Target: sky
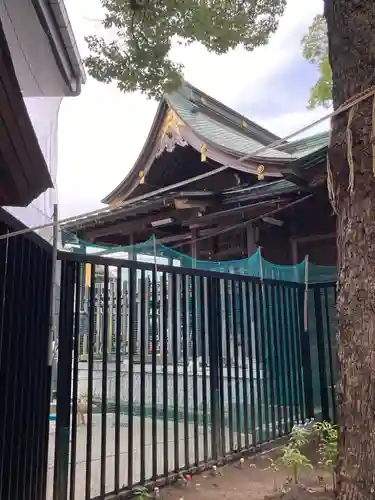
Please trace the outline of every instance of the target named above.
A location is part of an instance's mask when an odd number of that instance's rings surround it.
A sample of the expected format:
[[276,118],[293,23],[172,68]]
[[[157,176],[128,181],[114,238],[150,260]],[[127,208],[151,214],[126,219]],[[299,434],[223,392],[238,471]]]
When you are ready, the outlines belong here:
[[[174,58],[185,65],[185,79],[206,93],[278,135],[283,137],[313,122],[328,112],[323,109],[308,111],[306,107],[310,89],[317,79],[316,69],[304,60],[301,54],[300,42],[314,16],[323,11],[322,0],[288,0],[287,8],[277,31],[267,46],[248,52],[238,49],[222,56],[212,55],[199,45],[174,50]],[[123,94],[112,84],[101,84],[89,77],[79,97],[65,98],[60,108],[59,125],[59,146],[58,181],[60,217],[76,215],[101,207],[100,200],[115,188],[132,167],[144,143],[156,111],[157,103],[139,94]],[[84,39],[85,35],[103,33],[100,21],[103,15],[99,0],[65,0],[66,5],[81,55],[88,55]],[[312,129],[308,132],[313,134],[329,126],[325,123]]]

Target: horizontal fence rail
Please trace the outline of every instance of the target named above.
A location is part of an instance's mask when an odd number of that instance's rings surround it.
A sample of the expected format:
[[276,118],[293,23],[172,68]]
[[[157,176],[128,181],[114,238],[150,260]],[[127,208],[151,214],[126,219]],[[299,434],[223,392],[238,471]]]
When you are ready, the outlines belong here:
[[295,424],[304,423],[316,413],[309,332],[304,330],[304,285],[190,269],[89,256],[60,253],[61,282],[56,422],[55,444],[50,450],[50,460],[55,462],[53,490],[48,491],[48,498],[86,500],[130,492],[137,486],[168,478],[174,474],[214,463],[245,451],[255,450],[258,446],[288,434]]

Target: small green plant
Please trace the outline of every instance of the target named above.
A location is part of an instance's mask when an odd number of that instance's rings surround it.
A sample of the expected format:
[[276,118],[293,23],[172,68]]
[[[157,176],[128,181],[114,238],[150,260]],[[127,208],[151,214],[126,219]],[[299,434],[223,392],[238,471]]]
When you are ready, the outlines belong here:
[[289,445],[291,445],[297,449],[301,449],[304,446],[310,441],[312,434],[312,428],[308,426],[294,426],[291,433],[289,441]]
[[150,494],[146,487],[141,486],[136,488],[133,491],[134,497],[138,500],[144,500],[148,498],[150,498]]
[[312,468],[310,461],[301,451],[303,447],[310,441],[312,434],[312,426],[309,424],[304,426],[294,426],[291,433],[288,444],[282,448],[282,454],[279,460],[281,464],[291,470],[294,484],[298,484],[300,472],[302,468],[308,467]]
[[300,449],[296,447],[293,443],[291,443],[281,449],[283,453],[279,460],[283,465],[291,470],[294,484],[299,484],[299,477],[301,469],[307,467],[312,468],[312,466],[309,459],[302,453]]
[[320,458],[319,465],[320,465],[332,474],[333,485],[334,489],[336,485],[336,475],[335,470],[338,458],[338,427],[328,422],[317,422],[314,426],[313,430],[319,436],[319,446],[318,450]]

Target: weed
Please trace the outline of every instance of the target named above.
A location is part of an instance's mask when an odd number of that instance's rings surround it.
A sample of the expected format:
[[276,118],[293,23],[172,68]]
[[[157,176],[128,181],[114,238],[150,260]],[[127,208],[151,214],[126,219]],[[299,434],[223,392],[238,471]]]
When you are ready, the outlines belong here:
[[319,465],[320,465],[332,474],[333,485],[335,488],[336,482],[336,475],[335,470],[338,458],[338,431],[337,427],[329,422],[317,422],[314,426],[313,430],[319,436],[319,446],[318,450],[320,458]]
[[137,500],[144,500],[150,498],[150,494],[146,487],[141,486],[134,489],[133,492],[134,495]]

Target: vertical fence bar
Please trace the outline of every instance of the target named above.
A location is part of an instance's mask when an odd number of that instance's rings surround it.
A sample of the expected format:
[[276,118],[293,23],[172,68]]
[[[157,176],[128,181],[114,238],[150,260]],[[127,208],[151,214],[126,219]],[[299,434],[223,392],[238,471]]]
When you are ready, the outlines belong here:
[[238,336],[238,321],[236,297],[237,297],[237,283],[234,279],[231,282],[232,314],[233,341],[234,351],[234,360],[235,382],[236,415],[237,446],[237,451],[241,451],[242,445],[241,437],[242,431],[241,419],[240,392],[239,367],[239,359]]
[[229,441],[229,452],[231,453],[234,449],[233,423],[232,402],[233,398],[232,393],[232,374],[231,351],[231,333],[229,311],[229,281],[225,279],[224,284],[224,299],[225,313],[224,322],[225,326],[226,348],[226,365],[227,371],[228,413]]
[[134,483],[133,472],[134,435],[134,362],[135,346],[134,344],[135,340],[137,311],[136,310],[136,271],[132,266],[129,270],[129,326],[128,349],[128,365],[129,381],[128,404],[128,488],[132,488]]
[[297,390],[296,395],[296,403],[297,421],[298,423],[303,422],[303,389],[301,377],[302,373],[302,362],[300,354],[300,330],[299,319],[298,300],[297,291],[294,286],[291,290],[291,310],[292,314],[293,334],[293,352],[295,359],[295,363],[296,369],[295,374]]
[[332,403],[332,412],[333,422],[336,423],[337,419],[336,399],[335,394],[335,381],[333,360],[331,331],[330,320],[328,293],[327,287],[324,288],[325,308],[325,316],[327,331],[327,341],[328,357],[329,367],[330,383]]
[[146,462],[146,445],[145,430],[146,408],[146,375],[145,371],[147,343],[146,340],[146,307],[145,309],[146,301],[146,282],[145,271],[141,269],[140,286],[140,361],[140,483],[144,484],[146,480],[145,466]]
[[106,457],[107,435],[107,399],[108,365],[108,334],[109,290],[109,270],[107,265],[104,265],[103,310],[103,330],[102,353],[102,394],[101,417],[101,457],[100,480],[100,494],[102,498],[105,496],[106,490]]
[[301,345],[302,367],[304,393],[305,411],[305,417],[308,419],[314,418],[314,400],[313,395],[312,372],[310,348],[310,341],[308,328],[305,331],[304,324],[304,309],[305,293],[303,289],[299,289],[298,294],[300,326]]
[[184,446],[185,468],[189,467],[190,460],[189,449],[189,403],[188,380],[188,327],[187,323],[189,302],[188,301],[187,284],[186,286],[187,276],[181,275],[182,285],[182,326],[181,330],[183,349],[183,388],[184,396],[183,400],[184,416]]
[[69,444],[71,400],[72,354],[73,350],[73,308],[75,268],[75,264],[70,262],[62,262],[61,276],[62,274],[60,305],[59,346],[58,372],[57,389],[56,422],[55,455],[54,494],[54,500],[65,499],[68,497]]
[[246,362],[246,343],[245,339],[248,334],[248,328],[244,301],[246,303],[246,291],[245,289],[246,283],[242,281],[239,281],[239,294],[238,298],[239,302],[240,330],[241,354],[242,374],[241,372],[242,380],[243,413],[244,419],[244,427],[245,441],[244,443],[245,449],[249,449],[249,425],[248,402],[248,382]]
[[93,404],[93,372],[94,354],[95,332],[95,300],[96,266],[91,264],[86,264],[86,273],[89,268],[90,270],[90,279],[89,302],[89,321],[88,344],[88,388],[87,411],[87,429],[86,452],[86,465],[85,500],[90,500],[91,498],[92,454],[92,438],[93,418],[92,414]]
[[288,318],[289,334],[290,356],[291,361],[290,368],[292,380],[292,394],[293,408],[294,410],[292,426],[299,421],[298,393],[297,361],[295,350],[295,338],[296,332],[294,323],[293,318],[293,299],[292,290],[289,286],[286,291],[287,291],[287,304]]
[[164,471],[164,476],[167,477],[169,472],[169,465],[168,457],[169,453],[168,432],[168,409],[169,411],[168,402],[168,355],[169,357],[168,348],[169,342],[168,337],[172,334],[168,327],[170,323],[168,314],[169,308],[170,292],[169,287],[167,290],[167,274],[163,272],[161,281],[162,293],[162,312],[163,316],[162,329],[162,339],[163,361],[163,437]]
[[[262,283],[261,287],[260,304],[260,330],[262,358],[263,376],[264,410],[266,430],[265,434],[266,438],[266,441],[270,441],[270,422],[273,429],[274,421],[273,389],[272,388],[273,384],[272,369],[271,363],[269,363],[270,354],[269,337],[268,331],[267,312],[268,303],[267,296],[268,291],[266,285]],[[270,420],[270,409],[271,411],[271,423]]]
[[286,379],[287,390],[288,394],[288,410],[289,416],[288,425],[285,432],[289,433],[292,429],[294,420],[293,405],[293,395],[292,382],[293,378],[292,361],[292,357],[290,339],[291,331],[289,317],[289,305],[287,299],[288,295],[288,290],[286,287],[282,287],[282,300],[283,306],[282,310],[283,314],[284,334],[285,348]]
[[217,460],[219,456],[220,443],[218,439],[219,435],[220,421],[219,406],[220,396],[219,389],[220,391],[218,368],[218,330],[217,326],[218,316],[218,300],[219,288],[217,278],[209,278],[207,285],[207,290],[209,317],[208,342],[209,351],[210,379],[211,432],[211,456],[213,460]]
[[173,272],[171,282],[172,288],[171,292],[172,308],[172,319],[171,323],[172,329],[171,336],[172,334],[173,380],[173,399],[174,421],[174,469],[177,473],[180,467],[179,462],[179,405],[178,382],[178,347],[177,343],[179,338],[178,334],[177,315],[177,277]]
[[[37,474],[41,479],[39,483],[39,491],[36,492],[36,498],[46,499],[47,487],[48,461],[49,426],[49,419],[47,422],[45,416],[50,413],[51,392],[52,376],[52,372],[51,357],[48,361],[49,365],[47,370],[45,370],[45,381],[43,399],[43,405],[41,406],[42,414],[40,422],[40,429],[43,429],[43,440],[40,452],[41,461],[40,464],[41,469],[40,476]],[[52,274],[53,265],[49,255],[45,253],[44,257],[46,266],[46,270],[45,297],[44,301],[45,305],[44,313],[42,315],[43,326],[45,324],[45,318],[48,312],[50,315],[51,285],[51,281],[48,281],[48,277]],[[48,335],[48,343],[49,355],[50,353],[50,338]],[[45,327],[42,326],[40,330],[42,332]],[[57,310],[54,319],[55,320],[57,316]],[[33,481],[35,482],[36,478],[34,476]],[[55,331],[57,329],[55,323]]]
[[[255,330],[251,330],[251,336],[254,331],[254,342],[256,362],[255,361],[256,379],[256,394],[257,416],[258,420],[257,424],[258,430],[258,437],[255,444],[260,444],[263,440],[263,416],[266,412],[262,406],[262,386],[264,383],[264,369],[262,373],[263,380],[261,381],[260,361],[262,357],[262,342],[261,338],[262,334],[260,323],[261,312],[260,311],[260,286],[252,282],[251,287],[252,305],[253,313],[254,329]],[[252,338],[250,338],[250,343],[252,342]]]
[[121,366],[122,334],[122,271],[121,266],[117,267],[116,292],[116,340],[115,377],[115,451],[114,476],[114,485],[115,493],[119,495],[120,487],[120,430],[121,424],[120,420],[121,410]]
[[201,348],[202,362],[201,366],[202,378],[202,399],[203,421],[203,450],[204,462],[208,463],[208,437],[207,392],[207,360],[206,337],[207,333],[206,328],[206,323],[208,311],[205,306],[207,303],[206,296],[205,278],[201,277],[199,278],[200,284],[200,316],[201,322],[200,326],[201,340]]
[[[6,257],[5,268],[3,276],[4,281],[4,285],[1,308],[3,316],[0,331],[1,338],[0,353],[1,369],[0,373],[2,381],[2,422],[0,446],[0,489],[2,496],[1,498],[11,499],[14,487],[18,491],[17,481],[22,485],[19,468],[13,478],[8,463],[12,451],[12,435],[9,434],[8,424],[11,418],[9,414],[12,398],[12,387],[13,379],[10,368],[10,363],[12,352],[14,348],[15,336],[7,332],[14,332],[13,324],[16,318],[14,312],[14,308],[17,298],[17,280],[15,279],[17,267],[18,246],[21,241],[14,238],[10,240],[6,240]],[[19,339],[23,345],[22,351],[27,352],[25,346],[28,339],[26,334]],[[24,397],[21,397],[21,405],[24,406]],[[30,285],[33,286],[33,282],[30,278]],[[25,363],[26,359],[21,360]],[[33,294],[35,297],[35,290]]]
[[151,293],[152,295],[151,321],[152,329],[152,339],[151,343],[152,353],[151,359],[152,367],[152,383],[151,387],[152,393],[152,476],[153,480],[156,480],[158,474],[157,467],[158,467],[157,460],[157,388],[157,373],[156,369],[157,359],[157,343],[158,339],[157,330],[157,279],[156,266],[154,266],[152,273]]
[[276,434],[279,438],[282,434],[282,410],[283,398],[280,379],[281,375],[280,370],[280,346],[278,313],[279,305],[277,302],[277,286],[273,284],[270,288],[270,302],[272,314],[272,326],[271,330],[272,334],[271,338],[272,342],[273,355],[272,355],[274,374],[274,378],[275,384],[274,384],[276,396],[275,400],[275,404],[277,412],[277,432]]
[[[27,479],[30,474],[30,466],[33,461],[29,459],[33,448],[32,438],[33,402],[35,397],[34,388],[35,380],[32,376],[32,368],[39,355],[34,351],[35,347],[30,332],[38,331],[38,307],[34,307],[31,316],[30,314],[28,325],[29,332],[25,337],[25,345],[26,355],[25,360],[30,354],[33,358],[32,362],[26,363],[26,377],[24,386],[22,399],[26,399],[23,412],[25,419],[22,427],[20,431],[22,444],[23,442],[23,454],[19,463],[20,471],[20,482],[22,486],[20,493],[21,497],[25,498],[28,492],[29,487]],[[31,292],[32,297],[38,297],[40,294],[39,286],[40,282],[37,276],[40,266],[40,247],[32,252],[33,270]],[[72,337],[73,317],[73,304],[67,320],[68,327]],[[68,488],[69,465],[66,465],[64,482]],[[68,442],[66,452],[67,456],[65,461],[69,462],[69,444]],[[11,310],[14,314],[16,300],[11,305]],[[13,319],[10,329],[12,331],[14,327],[14,321]],[[69,434],[69,421],[67,429],[68,436]],[[15,273],[12,278],[15,279]],[[17,290],[15,297],[17,299]],[[68,403],[70,406],[70,398]]]
[[192,311],[191,318],[192,340],[193,386],[193,402],[194,424],[194,465],[198,466],[200,461],[199,454],[199,419],[198,396],[198,374],[197,365],[198,361],[197,338],[197,322],[196,299],[196,291],[197,289],[196,284],[197,278],[193,275],[191,282]]
[[324,343],[325,341],[321,300],[321,289],[318,285],[314,285],[314,295],[315,317],[316,321],[317,343],[319,367],[320,392],[321,398],[322,419],[325,421],[329,419],[329,406],[328,389],[326,367],[325,350]]
[[[304,297],[300,297],[299,292],[299,288],[295,286],[294,291],[295,310],[297,334],[296,337],[296,345],[297,357],[299,369],[299,394],[300,410],[301,420],[303,424],[305,422],[306,406],[305,396],[304,377],[304,361],[302,353],[302,342],[304,338],[304,313],[305,309],[304,304]],[[307,356],[305,362],[306,370],[308,370],[308,359]],[[305,356],[309,355],[309,353],[306,349],[306,352],[304,352]]]
[[220,407],[220,452],[223,457],[226,455],[226,436],[225,413],[225,395],[224,372],[224,364],[223,341],[223,335],[225,328],[223,329],[222,313],[223,309],[223,284],[222,280],[218,280],[217,303],[217,313],[218,317],[217,326],[217,337],[218,359],[219,387],[220,399],[219,403]]
[[71,439],[71,453],[70,476],[70,500],[75,500],[76,478],[77,434],[77,422],[78,400],[78,387],[79,365],[79,347],[80,325],[80,306],[81,302],[80,298],[81,286],[81,266],[78,262],[75,267],[75,291],[74,314],[74,331],[73,354],[73,379],[72,402],[72,416]]
[[[245,337],[244,341],[246,346],[245,353],[247,353],[249,368],[249,391],[250,411],[251,433],[251,445],[254,446],[257,444],[256,425],[256,408],[257,410],[259,419],[259,409],[260,411],[260,417],[259,422],[261,419],[261,414],[260,403],[258,399],[259,393],[254,383],[254,368],[253,370],[254,362],[253,364],[254,358],[257,359],[253,350],[253,337],[252,318],[256,318],[255,309],[255,300],[252,300],[252,291],[250,282],[244,282],[245,290],[244,311],[245,317]],[[255,390],[257,395],[257,402],[255,402]],[[259,385],[259,378],[256,383]],[[253,306],[253,312],[252,309],[252,304]]]
[[[33,422],[35,414],[33,410],[35,399],[35,388],[39,385],[37,378],[32,376],[33,367],[37,367],[38,361],[39,353],[35,351],[35,344],[33,343],[32,334],[29,333],[26,337],[27,347],[27,353],[33,357],[33,361],[27,364],[27,375],[25,387],[25,394],[27,394],[27,399],[25,413],[26,417],[26,421],[21,433],[21,438],[24,448],[24,453],[22,457],[22,462],[21,469],[24,475],[20,477],[22,486],[21,494],[24,499],[30,489],[30,471],[33,470]],[[34,266],[37,276],[34,275],[32,293],[33,297],[37,297],[41,296],[40,284],[40,277],[39,273],[40,265],[41,250],[39,247],[33,254]],[[35,332],[39,330],[38,320],[39,312],[39,307],[34,307],[31,320],[29,323],[30,332]],[[17,322],[13,320],[10,331],[14,330]],[[17,289],[19,285],[17,283],[16,288],[16,297],[18,296]],[[12,305],[13,312],[15,308],[15,302]],[[10,392],[14,394],[12,387]],[[12,277],[15,279],[16,275]]]
[[283,293],[284,285],[277,285],[276,289],[278,302],[277,313],[277,322],[279,327],[278,332],[279,341],[278,342],[278,348],[280,360],[279,359],[280,367],[281,391],[282,397],[283,421],[284,425],[280,427],[281,434],[288,434],[289,430],[288,419],[288,386],[287,382],[289,377],[289,373],[287,361],[286,348],[286,344],[285,340],[287,332],[286,333],[285,310],[285,303]]

